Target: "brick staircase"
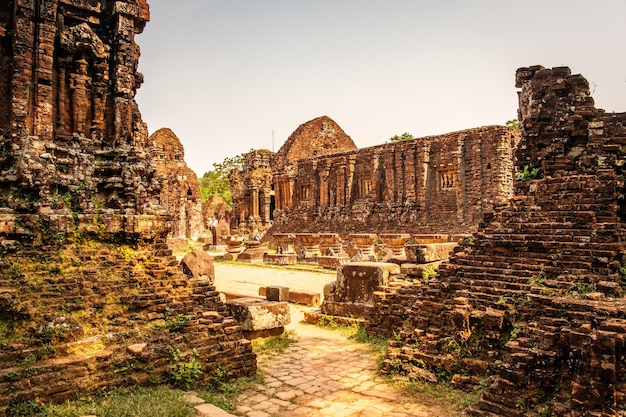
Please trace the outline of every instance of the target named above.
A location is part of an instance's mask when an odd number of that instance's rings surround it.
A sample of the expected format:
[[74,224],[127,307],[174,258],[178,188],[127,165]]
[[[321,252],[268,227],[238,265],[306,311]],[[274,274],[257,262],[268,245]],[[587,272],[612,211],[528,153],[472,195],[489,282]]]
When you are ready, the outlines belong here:
[[450,261],[439,268],[438,275],[428,281],[380,289],[376,303],[380,314],[372,319],[369,330],[374,334],[387,325],[401,340],[392,342],[384,367],[385,372],[400,372],[412,377],[449,378],[458,386],[487,384],[479,401],[466,410],[467,415],[478,417],[548,415],[573,417],[626,415],[626,236],[624,230],[624,195],[623,146],[626,142],[626,114],[608,115],[594,108],[580,76],[573,76],[563,69],[545,70],[538,67],[518,71],[523,135],[518,157],[518,170],[525,165],[541,167],[541,178],[517,181],[515,197],[484,219],[477,233],[460,247]]

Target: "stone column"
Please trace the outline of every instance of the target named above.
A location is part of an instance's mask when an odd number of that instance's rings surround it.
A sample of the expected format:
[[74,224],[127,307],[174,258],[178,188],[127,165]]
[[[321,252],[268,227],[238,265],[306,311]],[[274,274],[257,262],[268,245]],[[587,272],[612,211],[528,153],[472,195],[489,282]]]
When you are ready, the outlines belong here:
[[[115,132],[113,141],[118,144],[125,143],[129,141],[132,137],[132,120],[133,112],[132,101],[134,96],[135,78],[130,69],[134,67],[134,63],[129,61],[133,60],[134,53],[131,42],[134,37],[134,25],[131,18],[122,14],[118,14],[117,24],[118,28],[117,32],[116,45],[117,54],[115,54],[115,96],[114,100],[115,106]],[[121,6],[121,2],[116,2],[116,9]]]
[[287,175],[286,189],[287,188],[285,196],[286,198],[286,206],[284,207],[291,208],[293,207],[293,198],[295,182],[295,176],[296,175],[291,172],[290,171]]
[[319,200],[319,207],[325,207],[329,206],[329,188],[328,179],[330,172],[330,161],[326,160],[320,168],[319,173],[320,178],[319,193],[320,193]]
[[270,214],[271,206],[271,192],[269,187],[264,187],[263,190],[261,200],[261,215],[263,225],[268,225],[270,221],[271,213]]
[[345,189],[344,205],[351,206],[352,202],[352,191],[354,175],[356,159],[356,155],[350,155],[347,157],[346,166]]
[[278,174],[273,174],[274,191],[275,203],[276,209],[283,209],[283,201],[284,195],[283,190],[284,186],[283,181],[283,177]]
[[259,192],[257,188],[253,187],[250,191],[250,216],[255,218],[259,217]]
[[375,204],[380,202],[381,196],[379,192],[380,188],[381,178],[381,173],[379,172],[380,164],[380,160],[379,162],[380,156],[377,154],[375,154],[372,159],[372,199]]

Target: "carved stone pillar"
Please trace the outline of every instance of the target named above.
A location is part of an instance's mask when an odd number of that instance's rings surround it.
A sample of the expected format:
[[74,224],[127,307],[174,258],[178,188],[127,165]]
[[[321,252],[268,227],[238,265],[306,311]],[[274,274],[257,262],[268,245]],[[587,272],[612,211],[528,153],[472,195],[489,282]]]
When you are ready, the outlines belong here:
[[255,218],[259,217],[259,190],[256,188],[252,188],[250,191],[250,205],[251,209],[250,216]]

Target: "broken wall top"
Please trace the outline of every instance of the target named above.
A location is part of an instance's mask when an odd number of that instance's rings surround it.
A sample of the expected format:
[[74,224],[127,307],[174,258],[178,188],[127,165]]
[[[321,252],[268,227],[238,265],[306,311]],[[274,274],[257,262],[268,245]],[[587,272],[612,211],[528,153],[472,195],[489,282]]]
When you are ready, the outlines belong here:
[[617,153],[624,142],[624,124],[626,113],[614,113],[608,114],[594,106],[594,101],[590,94],[588,81],[580,74],[572,75],[571,70],[566,67],[547,69],[541,66],[519,68],[516,74],[516,87],[521,88],[519,92],[519,114],[523,138],[517,152],[517,164],[519,172],[526,166],[540,169],[540,175],[547,177],[568,176],[571,172],[594,173],[601,169],[612,169],[620,158]]

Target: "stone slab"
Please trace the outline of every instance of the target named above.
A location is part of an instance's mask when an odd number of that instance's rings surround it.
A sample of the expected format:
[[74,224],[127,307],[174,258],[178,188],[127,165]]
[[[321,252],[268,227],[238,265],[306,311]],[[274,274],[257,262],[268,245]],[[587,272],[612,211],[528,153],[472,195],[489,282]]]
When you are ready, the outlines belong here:
[[349,257],[345,256],[340,257],[336,256],[318,256],[317,261],[319,266],[323,268],[332,269],[338,269],[342,265],[350,261]]
[[[299,304],[310,306],[319,306],[321,301],[321,294],[311,291],[297,290],[289,289],[289,302]],[[262,297],[266,297],[266,287],[259,287],[259,295]]]
[[247,297],[245,298],[238,298],[226,301],[226,305],[230,313],[238,322],[244,331],[253,331],[266,330],[285,326],[291,322],[290,310],[287,302],[281,301],[270,301],[261,299],[257,297]]
[[263,247],[255,247],[253,248],[248,248],[243,252],[238,255],[237,261],[254,263],[257,262],[263,262],[264,258],[267,248]]
[[326,315],[335,316],[358,317],[367,319],[374,309],[374,304],[368,304],[352,302],[342,302],[326,301],[326,299],[320,308],[322,313]]
[[297,255],[294,253],[284,253],[282,254],[265,254],[264,261],[269,264],[276,265],[295,265],[297,262]]
[[219,417],[233,417],[235,416],[211,404],[205,403],[194,407],[197,412],[202,416]]
[[391,263],[367,262],[352,262],[344,265],[338,275],[339,282],[343,279],[344,283],[345,291],[343,299],[334,299],[334,301],[342,302],[340,301],[359,303],[370,302],[374,291],[380,286],[388,284],[389,275],[401,273],[399,265]]

